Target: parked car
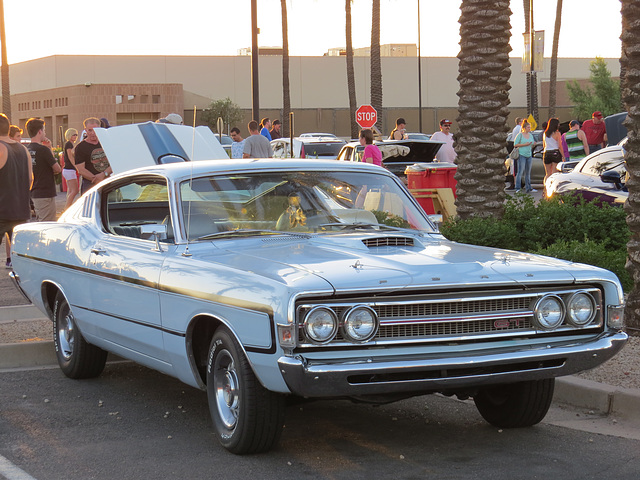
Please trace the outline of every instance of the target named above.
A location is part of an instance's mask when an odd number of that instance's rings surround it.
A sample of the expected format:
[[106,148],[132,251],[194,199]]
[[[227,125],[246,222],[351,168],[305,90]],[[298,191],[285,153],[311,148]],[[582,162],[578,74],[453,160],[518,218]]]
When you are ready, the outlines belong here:
[[[404,180],[406,180],[405,169],[409,166],[419,163],[424,163],[433,162],[436,154],[442,145],[442,142],[436,142],[420,140],[388,140],[384,141],[373,141],[382,150],[383,156],[383,163],[387,169]],[[361,162],[364,148],[360,143],[355,141],[349,143],[344,146],[338,155],[337,159],[341,161]]]
[[623,291],[615,275],[603,269],[530,254],[459,244],[445,240],[396,176],[374,165],[318,160],[299,162],[294,170],[286,159],[179,160],[185,151],[204,151],[197,145],[189,149],[170,135],[193,130],[185,126],[155,132],[163,148],[182,150],[157,158],[153,141],[133,134],[130,125],[97,132],[114,169],[121,172],[134,155],[160,164],[117,174],[90,189],[55,222],[32,222],[15,228],[12,278],[29,300],[52,319],[56,356],[64,375],[75,379],[96,377],[103,371],[108,351],[157,370],[207,392],[209,408],[220,444],[236,454],[267,451],[277,443],[284,425],[285,398],[350,398],[358,402],[382,403],[434,392],[473,398],[480,413],[490,423],[501,428],[530,426],[542,420],[551,404],[555,378],[598,366],[623,347]]
[[432,139],[430,134],[418,133],[405,133],[405,135],[406,139],[413,140],[428,140]]
[[626,164],[624,158],[624,149],[620,144],[599,150],[583,159],[570,172],[553,174],[546,180],[546,191],[548,196],[561,195],[572,193],[579,195],[588,201],[599,199],[599,201],[615,205],[623,205],[629,196],[625,185],[627,176]]
[[311,133],[303,133],[298,136],[301,138],[312,138],[316,137],[329,138],[333,138],[337,139],[338,138],[336,135],[328,133],[321,133],[313,132]]
[[[334,136],[330,137],[322,137],[309,136],[294,138],[294,158],[312,158],[335,159],[346,142]],[[282,138],[270,141],[274,158],[291,158],[290,142],[290,138]]]
[[216,139],[220,142],[223,148],[227,154],[230,159],[232,155],[231,149],[231,145],[234,143],[233,142],[232,138],[228,135],[224,134],[220,135],[218,134],[214,134]]

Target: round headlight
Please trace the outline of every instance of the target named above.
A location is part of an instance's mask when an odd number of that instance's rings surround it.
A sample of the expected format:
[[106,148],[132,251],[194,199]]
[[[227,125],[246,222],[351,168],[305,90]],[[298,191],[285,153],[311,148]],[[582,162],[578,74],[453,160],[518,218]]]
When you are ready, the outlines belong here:
[[595,316],[596,311],[595,302],[592,296],[585,292],[577,292],[571,295],[567,301],[567,305],[568,321],[573,325],[579,327],[585,326],[591,322]]
[[555,295],[546,295],[537,302],[534,311],[534,319],[537,326],[544,330],[553,330],[562,324],[564,317],[564,305],[561,299]]
[[374,337],[377,332],[378,326],[378,321],[376,313],[371,308],[364,306],[357,306],[347,311],[343,318],[342,332],[345,339],[355,342],[365,342]]
[[325,343],[331,341],[336,334],[338,327],[338,320],[336,315],[331,309],[324,307],[315,307],[309,311],[305,318],[303,327],[306,335],[311,341],[318,343]]

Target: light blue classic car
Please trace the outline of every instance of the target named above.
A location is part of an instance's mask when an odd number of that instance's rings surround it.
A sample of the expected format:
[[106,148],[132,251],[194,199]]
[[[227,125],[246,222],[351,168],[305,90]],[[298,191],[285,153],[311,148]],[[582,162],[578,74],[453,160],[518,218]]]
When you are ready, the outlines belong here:
[[111,177],[85,194],[55,223],[28,223],[16,228],[12,257],[16,284],[53,321],[56,353],[62,370],[70,378],[96,377],[103,371],[108,351],[152,368],[206,391],[219,442],[233,453],[261,452],[273,448],[281,434],[287,397],[326,398],[346,397],[366,402],[385,402],[434,392],[473,398],[484,419],[504,428],[535,425],[545,417],[553,395],[555,377],[594,368],[623,348],[623,293],[616,276],[606,270],[534,255],[452,243],[442,236],[396,176],[379,167],[362,163],[310,160],[300,163],[270,159],[187,161],[171,155],[155,161],[172,163],[140,168]]

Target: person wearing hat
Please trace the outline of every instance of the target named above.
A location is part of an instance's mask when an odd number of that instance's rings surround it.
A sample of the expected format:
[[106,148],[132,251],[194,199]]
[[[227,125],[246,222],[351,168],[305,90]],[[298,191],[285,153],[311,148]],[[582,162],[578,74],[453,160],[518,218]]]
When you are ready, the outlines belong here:
[[276,119],[275,119],[272,124],[272,128],[269,132],[271,136],[272,140],[278,139],[282,137],[280,130],[281,128],[281,124],[280,120]]
[[396,119],[396,125],[394,129],[390,132],[389,140],[400,140],[404,139],[406,130],[406,122],[404,118],[400,117]]
[[565,140],[570,160],[580,160],[590,153],[589,147],[585,133],[580,128],[580,124],[578,120],[571,120],[569,124],[571,129],[563,135],[563,139]]
[[607,139],[605,123],[604,122],[602,113],[599,110],[592,113],[592,118],[583,122],[582,131],[585,133],[589,149],[588,153],[592,153],[605,147]]
[[450,132],[452,122],[447,119],[442,119],[440,122],[440,131],[433,134],[430,141],[440,142],[444,143],[438,151],[435,158],[439,162],[444,162],[453,163],[457,156],[453,146],[454,142],[453,136]]

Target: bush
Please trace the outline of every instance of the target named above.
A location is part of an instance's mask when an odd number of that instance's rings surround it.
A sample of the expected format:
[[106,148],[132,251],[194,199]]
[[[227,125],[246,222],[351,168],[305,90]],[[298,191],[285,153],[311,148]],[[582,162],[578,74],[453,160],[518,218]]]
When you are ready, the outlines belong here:
[[582,198],[575,196],[564,196],[563,198],[543,199],[536,204],[531,196],[524,194],[516,194],[506,202],[504,215],[502,219],[476,217],[466,220],[450,219],[441,226],[441,232],[449,239],[457,242],[543,254],[573,261],[599,266],[615,272],[626,290],[632,288],[632,281],[624,269],[627,254],[626,245],[630,237],[630,232],[626,222],[626,214],[622,208],[594,202],[585,202]]

